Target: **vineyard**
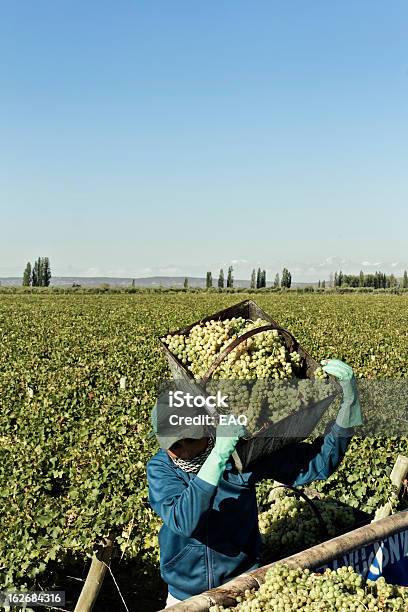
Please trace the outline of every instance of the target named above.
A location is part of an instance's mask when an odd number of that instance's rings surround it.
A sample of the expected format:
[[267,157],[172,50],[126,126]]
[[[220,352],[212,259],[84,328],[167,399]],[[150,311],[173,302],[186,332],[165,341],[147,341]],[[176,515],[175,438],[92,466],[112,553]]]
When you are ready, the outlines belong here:
[[[85,567],[97,543],[109,535],[114,539],[118,558],[131,569],[131,586],[122,583],[124,596],[129,588],[133,599],[147,597],[147,591],[164,592],[159,578],[157,532],[161,524],[147,503],[146,462],[157,450],[156,441],[145,436],[150,429],[150,410],[155,400],[155,382],[167,374],[167,366],[157,341],[167,333],[246,298],[245,293],[238,296],[223,294],[157,294],[55,295],[45,294],[0,295],[0,497],[0,589],[12,586],[45,588],[64,583],[64,568]],[[316,360],[333,357],[346,361],[353,367],[357,378],[408,379],[408,295],[281,294],[255,296],[257,304],[291,332]],[[354,438],[339,469],[326,481],[313,485],[333,533],[352,527],[353,508],[369,513],[394,496],[388,477],[398,453],[408,454],[408,438]],[[302,502],[285,494],[271,497],[271,483],[265,480],[257,489],[266,549],[284,545],[286,554],[310,545],[305,536],[312,534],[315,542],[321,537]],[[308,524],[307,534],[297,531],[300,519]],[[288,526],[282,516],[293,517]],[[163,600],[156,602],[156,609],[162,608]]]

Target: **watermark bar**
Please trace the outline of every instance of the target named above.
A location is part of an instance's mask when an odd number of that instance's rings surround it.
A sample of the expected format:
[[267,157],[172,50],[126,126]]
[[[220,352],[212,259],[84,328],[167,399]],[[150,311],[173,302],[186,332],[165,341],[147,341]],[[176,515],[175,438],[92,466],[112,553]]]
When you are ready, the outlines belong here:
[[65,605],[65,591],[0,591],[0,605],[5,608],[12,607],[18,607],[22,608],[27,607],[31,608],[48,606],[53,607],[61,607]]
[[[248,380],[211,380],[205,383],[199,380],[160,380],[157,397],[157,431],[159,435],[183,438],[198,438],[200,426],[202,430],[201,436],[213,435],[218,424],[241,425],[245,427],[246,437],[252,436],[285,439],[301,439],[322,436],[330,422],[335,421],[343,400],[341,386],[336,387],[328,380],[291,379],[287,380],[264,379]],[[359,379],[356,381],[363,417],[363,425],[357,428],[355,433],[362,437],[380,436],[385,437],[399,437],[408,435],[408,379],[385,380],[375,379]]]

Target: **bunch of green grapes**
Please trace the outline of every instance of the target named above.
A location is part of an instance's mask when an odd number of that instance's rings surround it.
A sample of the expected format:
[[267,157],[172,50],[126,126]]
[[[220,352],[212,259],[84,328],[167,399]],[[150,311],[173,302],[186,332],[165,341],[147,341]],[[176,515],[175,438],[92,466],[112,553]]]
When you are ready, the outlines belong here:
[[223,380],[209,381],[206,392],[214,394],[219,390],[228,397],[229,412],[238,415],[244,412],[247,418],[247,430],[252,433],[257,431],[266,423],[275,423],[295,412],[327,397],[333,390],[329,380],[321,381],[305,379],[287,380],[274,380],[261,379],[254,381],[236,380],[238,381]]
[[251,390],[248,414],[250,425],[255,429],[260,426],[265,419],[271,422],[275,423],[288,416],[292,413],[308,406],[323,399],[332,393],[333,389],[330,382],[327,378],[323,380],[296,379],[296,381],[290,380],[262,380],[256,381]]
[[[286,379],[290,378],[298,372],[301,365],[300,355],[295,351],[289,352],[283,339],[276,330],[270,330],[255,335],[239,344],[224,360],[212,375],[214,379],[243,379],[247,380],[263,378]],[[247,331],[266,325],[268,322],[261,319],[254,321],[248,321],[241,317],[235,317],[221,321],[212,320],[202,324],[198,324],[193,327],[188,335],[169,335],[162,339],[169,349],[192,373],[196,379],[203,377],[218,355],[233,341]]]
[[408,608],[408,589],[388,584],[383,577],[374,582],[363,578],[354,571],[352,567],[341,567],[335,571],[328,569],[322,574],[314,573],[307,569],[291,568],[283,564],[274,564],[265,575],[265,581],[258,589],[245,590],[244,596],[236,598],[237,603],[236,607],[224,607],[216,604],[210,608],[210,612],[228,612],[239,611],[243,612],[262,611],[284,612],[294,610],[300,610],[304,612],[347,612],[386,611],[406,612]]
[[[229,353],[215,371],[207,387],[209,394],[219,390],[228,395],[229,411],[235,414],[245,413],[248,419],[247,430],[250,434],[256,431],[266,422],[276,422],[295,411],[327,396],[331,391],[327,376],[320,367],[314,373],[315,380],[297,380],[296,384],[287,383],[298,375],[302,366],[300,354],[295,351],[289,351],[282,337],[277,330],[269,330],[255,335],[244,341]],[[221,321],[214,320],[195,325],[188,335],[169,335],[162,339],[169,349],[192,373],[196,379],[202,378],[219,354],[232,342],[247,331],[266,325],[268,322],[261,319],[251,322],[239,316]],[[252,385],[246,385],[244,381],[251,381]]]
[[264,558],[268,560],[276,559],[277,551],[285,550],[285,554],[289,555],[314,545],[325,540],[327,536],[332,537],[346,530],[350,530],[355,525],[355,517],[352,509],[340,504],[335,500],[330,498],[314,499],[313,503],[319,512],[327,531],[326,536],[322,530],[320,522],[310,506],[304,499],[295,497],[283,489],[272,489],[270,495],[274,497],[269,508],[259,514],[259,525],[264,547]]

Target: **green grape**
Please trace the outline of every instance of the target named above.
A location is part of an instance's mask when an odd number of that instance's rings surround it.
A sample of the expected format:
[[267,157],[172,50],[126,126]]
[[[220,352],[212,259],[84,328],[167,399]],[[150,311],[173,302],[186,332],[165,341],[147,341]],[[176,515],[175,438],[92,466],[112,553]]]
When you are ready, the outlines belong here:
[[264,547],[264,558],[272,560],[277,550],[284,550],[289,555],[314,545],[325,540],[328,536],[332,537],[353,527],[355,519],[352,509],[345,506],[330,498],[314,499],[313,502],[320,514],[327,531],[327,535],[322,530],[320,523],[310,506],[305,500],[297,498],[283,489],[272,489],[269,494],[270,507],[266,510],[259,513],[259,525]]
[[278,611],[301,610],[305,612],[364,612],[368,610],[378,611],[382,610],[402,612],[408,610],[408,589],[388,584],[382,577],[375,582],[363,578],[355,572],[352,567],[340,567],[335,571],[328,569],[322,574],[313,572],[308,569],[292,568],[284,564],[273,564],[265,576],[265,581],[258,590],[253,589],[245,591],[244,595],[236,598],[237,605],[233,607],[224,607],[220,605],[210,606],[210,612],[226,612],[239,611],[243,612],[258,611]]

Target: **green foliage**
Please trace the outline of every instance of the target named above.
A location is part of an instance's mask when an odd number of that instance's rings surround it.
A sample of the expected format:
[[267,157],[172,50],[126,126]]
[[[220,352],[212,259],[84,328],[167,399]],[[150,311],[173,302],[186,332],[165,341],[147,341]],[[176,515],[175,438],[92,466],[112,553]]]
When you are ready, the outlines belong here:
[[284,287],[289,289],[291,286],[291,274],[287,268],[283,268],[281,280],[281,287]]
[[255,289],[256,287],[256,272],[254,268],[252,271],[250,283],[250,287],[251,289]]
[[[376,271],[375,274],[365,274],[361,270],[359,275],[351,274],[344,274],[340,269],[339,273],[335,272],[334,279],[334,287],[372,287],[376,289],[383,289],[395,287],[399,284],[397,279],[393,274],[387,275],[380,271]],[[403,282],[402,283],[402,287],[404,287]]]
[[[102,304],[103,297],[23,296],[0,302],[0,405],[1,438],[0,493],[2,499],[0,521],[1,586],[34,582],[51,561],[61,562],[68,554],[80,557],[91,554],[96,543],[112,531],[118,543],[128,556],[138,559],[141,565],[146,557],[157,559],[155,541],[159,522],[148,506],[144,459],[155,451],[154,442],[145,439],[156,377],[164,371],[164,363],[159,360],[153,325],[136,314],[127,320],[133,309],[131,303],[116,303],[114,297]],[[121,375],[127,376],[129,383],[125,391],[118,391]],[[28,385],[34,388],[34,396],[30,397]]]
[[233,267],[231,266],[230,265],[228,269],[227,280],[227,288],[233,288]]
[[408,442],[406,438],[391,437],[387,438],[373,437],[363,439],[355,437],[351,442],[343,461],[331,477],[325,481],[319,481],[313,484],[317,490],[325,494],[335,494],[338,500],[368,513],[374,513],[378,507],[389,501],[395,506],[397,502],[394,489],[389,476],[398,454],[408,454]]
[[23,286],[30,286],[32,281],[32,273],[31,264],[32,263],[28,262],[24,271],[23,278]]
[[[111,532],[126,558],[133,559],[142,576],[158,563],[157,532],[161,524],[148,505],[145,463],[157,450],[155,439],[146,439],[157,380],[168,372],[157,339],[174,330],[237,302],[237,295],[219,292],[138,292],[108,289],[108,293],[64,291],[26,287],[27,293],[5,293],[0,296],[0,495],[3,501],[0,505],[0,588],[13,584],[33,586],[40,577],[42,586],[47,584],[47,572],[55,561],[60,564],[67,558],[83,558],[91,554],[96,544]],[[331,357],[342,359],[354,367],[357,378],[408,378],[408,295],[323,294],[271,293],[257,293],[256,302],[291,332],[316,360]],[[393,495],[388,476],[398,453],[408,454],[408,441],[404,439],[356,438],[352,442],[340,467],[328,480],[314,485],[322,494],[369,512]],[[127,388],[119,391],[120,376],[127,376]],[[239,300],[252,296],[249,292],[240,294]]]
[[[48,287],[50,283],[51,275],[50,263],[48,257],[39,257],[36,261],[33,267],[32,272],[31,279],[31,283],[33,287]],[[30,271],[31,269],[31,264],[28,264],[24,275],[23,286],[26,278],[26,272],[28,275],[28,266],[30,265]]]
[[223,289],[224,287],[224,273],[223,269],[220,269],[220,271],[218,281],[218,287],[219,289]]
[[50,283],[51,276],[51,272],[49,259],[50,258],[46,257],[43,260],[42,280],[43,286],[48,287]]
[[260,268],[258,267],[256,279],[256,287],[257,289],[261,288],[262,284],[261,286],[262,278],[261,280],[262,273]]

